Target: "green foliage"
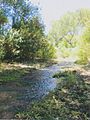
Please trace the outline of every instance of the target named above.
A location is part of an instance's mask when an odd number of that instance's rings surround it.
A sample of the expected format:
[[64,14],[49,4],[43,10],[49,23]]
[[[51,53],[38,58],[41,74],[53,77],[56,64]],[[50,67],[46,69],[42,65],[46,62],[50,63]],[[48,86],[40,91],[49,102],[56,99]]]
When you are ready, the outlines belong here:
[[[81,60],[83,61],[85,60],[82,60],[88,58],[86,57],[88,53],[87,51],[90,49],[89,46],[90,46],[88,42],[88,44],[81,39],[88,39],[89,41],[89,34],[87,29],[86,32],[82,37],[83,38],[78,39],[81,35],[84,29],[88,26],[90,26],[90,9],[81,9],[79,10],[78,10],[74,12],[69,12],[64,15],[59,19],[61,20],[58,20],[53,23],[51,31],[50,31],[48,36],[49,38],[58,49],[59,47],[59,51],[63,54],[60,54],[65,57],[70,56],[72,53],[73,48],[79,47],[80,48],[79,53],[80,55],[78,56],[82,56]],[[72,49],[69,52],[69,50],[71,47]],[[78,42],[82,41],[81,42],[81,43]],[[82,44],[84,45],[81,45]]]
[[3,25],[4,23],[8,23],[6,22],[8,21],[6,16],[4,15],[4,11],[0,9],[0,28],[2,24]]
[[0,35],[0,59],[1,61],[4,57],[4,53],[5,55],[3,44],[4,46],[4,36]]
[[[4,9],[4,13],[7,15],[8,12],[8,19],[10,18],[12,22],[12,28],[8,30],[8,27],[7,30],[4,32],[3,33],[4,39],[2,40],[0,40],[1,44],[0,53],[0,59],[11,61],[17,61],[15,60],[21,61],[25,61],[34,60],[38,58],[45,59],[50,59],[54,57],[54,48],[49,42],[44,33],[44,26],[42,22],[41,17],[39,13],[38,7],[33,5],[31,2],[27,2],[24,0],[19,0],[14,1],[8,0],[3,0],[5,1],[0,1],[0,5],[2,5],[1,9]],[[12,11],[11,13],[10,10],[8,10],[11,9]],[[9,15],[9,11],[10,13],[10,17]]]
[[37,103],[31,103],[33,104],[29,106],[27,112],[25,111],[21,112],[23,113],[18,113],[16,114],[16,118],[22,119],[26,119],[43,120],[75,120],[82,119],[87,120],[89,117],[89,110],[88,112],[89,107],[87,103],[88,99],[87,98],[87,93],[86,95],[87,89],[85,83],[79,74],[78,75],[76,71],[70,72],[72,71],[66,71],[61,73],[61,72],[54,76],[55,78],[56,76],[59,80],[59,83],[57,87],[54,92],[50,93],[45,99]]
[[90,9],[87,9],[83,8],[79,10],[77,10],[77,12],[79,23],[80,24],[84,27],[88,25],[90,18]]
[[59,46],[63,43],[65,47],[68,47],[66,48],[70,47],[74,47],[75,45],[75,35],[77,34],[76,30],[77,31],[78,22],[77,18],[78,19],[76,16],[76,13],[72,12],[73,13],[70,12],[61,17],[61,19],[53,23],[52,28],[49,34],[49,38],[53,40],[57,46]]
[[84,64],[88,63],[90,56],[90,51],[89,53],[90,47],[90,24],[87,25],[89,26],[86,26],[84,31],[79,42],[79,47],[78,45],[79,49],[78,54],[79,58],[78,62]]
[[[20,28],[20,32],[21,40],[19,43],[20,48],[19,46],[20,54],[19,52],[21,59],[25,59],[29,60],[30,59],[34,59],[37,55],[38,50],[41,48],[42,42],[42,38],[44,35],[43,31],[43,27],[41,23],[39,22],[38,18],[33,18],[33,19],[25,23],[27,24],[24,24],[24,22]],[[32,27],[29,27],[30,26]]]
[[10,69],[12,70],[2,70],[0,73],[0,82],[2,83],[14,81],[20,80],[22,76],[24,76],[26,74],[26,70],[24,69],[15,69],[17,70],[13,69],[14,70]]
[[3,8],[5,12],[6,15],[7,13],[8,18],[9,16],[12,21],[12,28],[17,28],[17,30],[20,26],[21,25],[21,21],[28,21],[28,20],[33,18],[34,17],[39,16],[40,17],[38,6],[33,5],[31,2],[32,1],[20,0],[2,0],[0,1],[1,5],[3,5],[2,9]]
[[90,18],[90,9],[80,9],[82,10],[78,11],[79,16],[80,18],[79,17],[81,24],[82,22],[83,28],[83,29],[81,33],[78,41],[77,42],[78,53],[77,51],[78,54],[78,59],[76,63],[83,64],[87,64],[89,60],[90,56],[90,53],[88,52],[90,49],[90,20],[89,22]]
[[[2,54],[5,60],[13,61],[18,60],[22,61],[29,60],[33,60],[37,58],[46,59],[53,58],[54,56],[55,51],[53,46],[50,45],[50,44],[44,36],[43,29],[42,23],[41,25],[38,20],[36,22],[36,19],[34,19],[29,21],[25,24],[22,24],[22,25],[19,30],[13,29],[12,29],[5,35],[5,39],[3,41],[3,45],[2,47],[3,49],[1,53],[5,52],[3,53],[5,54]],[[29,27],[30,26],[32,27]]]
[[20,37],[18,31],[17,31],[13,29],[9,30],[8,32],[5,36],[5,38],[3,46],[4,51],[5,55],[4,53],[4,59],[6,60],[10,60],[10,61],[14,60],[15,56],[16,56],[18,51],[17,50],[18,46],[18,42],[20,39]]
[[38,54],[41,59],[46,60],[53,58],[55,58],[55,53],[56,51],[54,46],[50,44],[47,37],[45,38],[43,38],[42,41],[41,49],[38,51]]
[[[34,19],[27,22],[26,23],[25,25],[23,22],[19,30],[13,29],[10,30],[5,37],[3,48],[4,48],[4,59],[12,61],[13,60],[19,60],[23,61],[28,60],[33,60],[37,58],[45,59],[49,59],[50,57],[50,59],[54,57],[54,51],[55,53],[54,47],[50,45],[50,44],[44,36],[43,27],[41,23],[38,22],[40,21],[36,18],[34,18]],[[32,27],[29,27],[30,26]]]

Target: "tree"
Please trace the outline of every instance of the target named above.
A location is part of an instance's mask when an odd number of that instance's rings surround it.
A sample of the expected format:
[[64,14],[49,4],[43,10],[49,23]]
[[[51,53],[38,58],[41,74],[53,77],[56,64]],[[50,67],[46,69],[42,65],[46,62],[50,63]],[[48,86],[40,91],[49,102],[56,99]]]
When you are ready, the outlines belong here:
[[8,20],[9,18],[11,22],[12,20],[12,28],[13,28],[17,27],[16,28],[20,27],[20,25],[21,23],[19,22],[24,21],[22,22],[27,21],[28,21],[28,20],[33,18],[34,16],[38,16],[39,13],[38,6],[33,5],[31,2],[26,2],[26,0],[1,0],[0,2],[0,6],[4,9],[5,13],[8,17]]
[[44,29],[43,25],[42,25],[37,17],[35,18],[33,18],[33,19],[26,22],[25,25],[22,21],[22,24],[20,28],[20,32],[21,40],[19,43],[19,47],[20,45],[19,49],[20,53],[19,54],[21,59],[25,60],[25,59],[29,60],[30,59],[35,59],[35,58],[37,55],[38,50],[41,48],[42,40],[43,35],[44,37]]
[[86,27],[88,24],[90,20],[90,9],[86,9],[82,8],[84,9],[77,10],[78,21],[79,21],[82,26],[82,27]]
[[78,49],[79,47],[78,53],[79,59],[79,63],[84,63],[82,64],[86,63],[85,64],[89,61],[90,55],[90,51],[89,53],[90,47],[90,23],[89,23],[84,30],[80,38],[80,41],[78,43]]
[[16,29],[11,29],[11,31],[10,29],[4,37],[3,50],[4,48],[4,59],[10,61],[15,61],[16,60],[18,56],[18,51],[19,53],[18,49],[19,47],[18,42],[20,41],[21,37],[19,34],[19,31],[15,30]]
[[68,47],[73,47],[74,46],[74,42],[73,39],[75,39],[75,35],[77,34],[77,30],[76,26],[78,25],[78,21],[76,15],[75,17],[75,13],[72,13],[70,12],[61,17],[61,19],[53,23],[52,28],[52,29],[49,34],[49,35],[54,41],[57,47],[58,45],[59,47],[59,42],[61,45],[61,42],[65,41],[64,42],[67,48]]
[[[0,1],[0,5],[4,11],[4,12],[7,17],[9,22],[8,24],[9,26],[9,30],[7,27],[7,30],[4,36],[5,37],[3,46],[4,50],[4,59],[7,60],[12,61],[17,60],[21,61],[28,60],[35,60],[37,58],[49,58],[53,57],[54,52],[53,51],[54,49],[48,41],[47,39],[46,41],[46,37],[44,33],[44,25],[42,21],[41,16],[40,16],[38,7],[33,5],[31,2],[27,2],[24,0],[2,0],[4,1]],[[9,24],[11,22],[12,22],[11,27]]]
[[7,18],[4,14],[3,10],[0,10],[0,26],[7,22]]
[[6,18],[4,11],[2,10],[4,9],[0,9],[0,34],[4,33],[3,32],[3,28],[4,24],[8,22],[7,16]]
[[56,57],[56,51],[55,47],[51,44],[47,36],[42,38],[41,46],[38,52],[38,57],[44,60],[46,60],[51,59]]
[[[30,2],[28,3],[24,0],[1,0],[0,3],[1,9],[3,9],[5,14],[10,22],[12,21],[11,27],[12,26],[11,30],[10,30],[6,32],[4,42],[4,51],[5,53],[4,58],[9,60],[12,59],[10,60],[16,59],[15,57],[19,55],[22,56],[21,51],[23,50],[21,49],[24,49],[24,53],[23,54],[26,52],[26,56],[31,57],[29,56],[28,56],[28,52],[29,54],[30,50],[29,51],[27,50],[29,41],[28,39],[33,39],[34,37],[32,36],[36,36],[39,37],[38,39],[40,39],[41,35],[40,38],[38,33],[35,32],[39,32],[39,28],[41,29],[41,25],[39,23],[39,19],[36,19],[37,15],[38,17],[39,12],[37,7],[35,6]],[[34,44],[34,45],[31,46],[35,47],[35,45],[35,40],[32,40],[29,46],[32,44]],[[40,45],[36,46],[37,48],[35,48],[32,51],[33,54],[35,54],[35,51],[34,50],[39,48],[38,47]],[[0,22],[4,23],[5,21],[5,20],[1,18],[0,20],[3,20]],[[33,34],[34,35],[30,35],[31,31]],[[24,45],[26,49],[23,48],[23,44],[24,44]],[[24,28],[27,31],[23,31]],[[42,30],[40,31],[41,33],[42,31]],[[24,58],[25,56],[25,55],[23,56]],[[8,30],[8,28],[6,29]],[[16,34],[17,32],[17,36]],[[36,34],[38,35],[35,35]]]
[[67,13],[58,20],[53,23],[51,31],[50,30],[48,37],[49,35],[49,38],[58,49],[64,54],[66,50],[66,54],[68,54],[65,56],[70,55],[67,53],[70,53],[71,49],[75,48],[77,45],[78,40],[78,36],[82,34],[80,33],[82,33],[84,28],[87,26],[90,19],[90,9],[82,9],[78,10],[74,12],[69,12]]
[[4,36],[2,35],[3,29],[2,28],[4,24],[8,22],[7,18],[4,13],[3,9],[0,9],[0,60],[3,59],[4,55],[4,51],[3,47],[4,41]]

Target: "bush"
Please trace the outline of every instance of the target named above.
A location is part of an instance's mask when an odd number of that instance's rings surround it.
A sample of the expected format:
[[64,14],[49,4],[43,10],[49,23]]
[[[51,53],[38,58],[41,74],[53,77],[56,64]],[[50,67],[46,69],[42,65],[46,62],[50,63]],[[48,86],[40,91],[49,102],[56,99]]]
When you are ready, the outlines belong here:
[[0,60],[3,60],[5,53],[3,45],[4,45],[4,37],[2,36],[0,36]]

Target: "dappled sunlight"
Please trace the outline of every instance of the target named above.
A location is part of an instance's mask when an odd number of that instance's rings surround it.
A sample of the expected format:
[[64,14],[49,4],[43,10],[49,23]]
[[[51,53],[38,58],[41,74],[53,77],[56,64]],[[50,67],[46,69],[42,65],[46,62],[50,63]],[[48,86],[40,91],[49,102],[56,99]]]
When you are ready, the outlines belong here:
[[39,120],[89,120],[90,118],[89,108],[90,104],[90,51],[90,0],[84,0],[86,1],[78,0],[73,1],[71,0],[10,0],[0,0],[0,119],[16,119]]

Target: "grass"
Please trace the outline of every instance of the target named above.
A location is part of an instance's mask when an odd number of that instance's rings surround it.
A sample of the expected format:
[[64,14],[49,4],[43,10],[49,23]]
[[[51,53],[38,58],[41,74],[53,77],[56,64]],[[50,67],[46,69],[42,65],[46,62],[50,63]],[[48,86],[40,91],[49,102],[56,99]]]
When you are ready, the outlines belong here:
[[[53,76],[53,77],[58,79],[58,81],[59,81],[56,89],[45,97],[43,100],[37,102],[31,103],[33,104],[28,105],[27,109],[26,109],[19,113],[17,112],[15,116],[16,119],[20,119],[39,120],[89,120],[90,118],[89,107],[90,109],[90,95],[89,93],[90,89],[90,85],[87,85],[81,75],[75,70],[71,71],[70,70],[66,70],[58,73]],[[32,69],[32,68],[36,69],[36,68],[38,69],[45,66],[51,65],[51,62],[50,64],[48,63],[43,64],[35,63],[31,65],[32,64],[19,64],[13,63],[15,64],[8,64],[4,63],[0,65],[0,84],[4,84],[8,82],[10,82],[14,83],[15,80],[20,86],[24,85],[25,86],[26,84],[19,82],[22,77],[29,73]]]
[[78,71],[66,71],[58,73],[53,76],[54,77],[58,78],[59,82],[57,88],[46,97],[42,100],[38,102],[35,102],[28,106],[27,110],[24,111],[20,113],[17,113],[15,117],[21,119],[39,120],[88,120],[90,119],[90,115],[89,111],[90,103],[88,96],[88,92],[89,92],[88,88],[83,79],[77,72]]
[[29,72],[30,72],[30,68],[23,68],[19,66],[13,66],[16,64],[9,64],[3,63],[2,65],[1,63],[0,70],[0,82],[2,83],[6,82],[17,81],[18,80],[19,81],[23,76]]
[[28,70],[26,69],[15,69],[17,70],[14,69],[12,70],[4,70],[1,72],[0,73],[0,82],[4,82],[15,81],[20,80],[27,72],[28,74]]
[[39,61],[33,62],[29,63],[31,62],[25,63],[1,63],[0,66],[0,84],[13,81],[18,81],[24,76],[31,72],[33,70],[34,70],[46,67],[56,63],[56,62],[52,60],[53,61],[45,61],[47,62]]

